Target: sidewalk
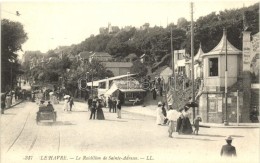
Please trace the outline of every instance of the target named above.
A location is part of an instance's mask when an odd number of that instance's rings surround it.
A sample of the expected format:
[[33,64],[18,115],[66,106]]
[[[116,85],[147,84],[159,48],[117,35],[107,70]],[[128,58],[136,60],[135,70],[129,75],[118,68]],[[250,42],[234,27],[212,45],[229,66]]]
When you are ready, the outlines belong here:
[[[149,116],[156,117],[156,110],[157,106],[155,105],[151,105],[143,107],[142,105],[137,105],[139,106],[123,106],[122,109],[127,112]],[[260,123],[239,123],[237,126],[237,123],[229,123],[228,127],[223,124],[213,123],[202,123],[201,121],[200,125],[212,127],[210,128],[260,128]]]
[[25,100],[16,100],[16,102],[10,106],[10,108],[6,108],[5,110],[9,109],[17,105],[24,101]]

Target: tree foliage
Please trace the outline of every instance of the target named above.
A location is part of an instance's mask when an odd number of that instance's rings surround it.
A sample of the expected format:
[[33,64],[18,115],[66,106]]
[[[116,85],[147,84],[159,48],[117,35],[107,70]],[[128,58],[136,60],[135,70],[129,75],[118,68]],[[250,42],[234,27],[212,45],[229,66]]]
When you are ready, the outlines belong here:
[[28,39],[27,35],[24,30],[22,24],[5,19],[1,20],[1,83],[2,91],[6,91],[8,89],[13,86],[16,80],[15,80],[18,74],[21,73],[20,68],[20,64],[18,63],[17,56],[17,52],[21,50],[22,50],[22,44]]

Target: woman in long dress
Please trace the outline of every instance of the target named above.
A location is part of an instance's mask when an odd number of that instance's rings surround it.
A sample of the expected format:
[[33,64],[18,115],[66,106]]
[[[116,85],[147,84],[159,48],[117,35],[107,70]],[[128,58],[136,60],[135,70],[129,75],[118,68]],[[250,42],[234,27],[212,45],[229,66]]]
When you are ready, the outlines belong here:
[[164,123],[165,116],[163,115],[162,110],[162,103],[160,102],[158,102],[158,106],[156,112],[156,124],[159,125],[163,125]]
[[97,107],[97,119],[100,120],[104,120],[105,119],[104,114],[102,108],[103,107],[102,102],[101,100],[98,100]]
[[64,111],[68,111],[69,105],[69,99],[67,98],[65,98],[63,107]]
[[181,126],[180,127],[180,133],[183,134],[192,134],[193,132],[193,131],[190,121],[188,117],[189,114],[187,109],[184,109],[182,113],[183,117]]

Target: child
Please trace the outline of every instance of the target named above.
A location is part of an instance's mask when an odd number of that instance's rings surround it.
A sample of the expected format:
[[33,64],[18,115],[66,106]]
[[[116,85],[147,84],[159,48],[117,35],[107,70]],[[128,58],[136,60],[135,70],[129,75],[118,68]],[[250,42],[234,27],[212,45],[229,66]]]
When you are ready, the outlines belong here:
[[199,122],[203,121],[202,120],[201,117],[197,116],[194,120],[194,125],[195,129],[193,133],[194,134],[198,135],[199,127]]

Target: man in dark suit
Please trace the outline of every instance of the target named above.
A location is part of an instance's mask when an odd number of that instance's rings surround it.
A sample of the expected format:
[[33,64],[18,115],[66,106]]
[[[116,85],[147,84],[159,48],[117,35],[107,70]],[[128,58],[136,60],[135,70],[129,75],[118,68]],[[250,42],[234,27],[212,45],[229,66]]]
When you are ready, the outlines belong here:
[[220,155],[222,156],[231,157],[236,157],[236,149],[235,147],[231,145],[232,141],[232,137],[230,136],[229,135],[226,139],[227,144],[222,146]]
[[92,119],[92,115],[94,120],[95,118],[97,105],[97,98],[94,98],[92,102],[91,110],[91,114],[89,119]]
[[115,98],[113,97],[112,103],[112,107],[113,113],[116,113],[116,106],[117,102]]

